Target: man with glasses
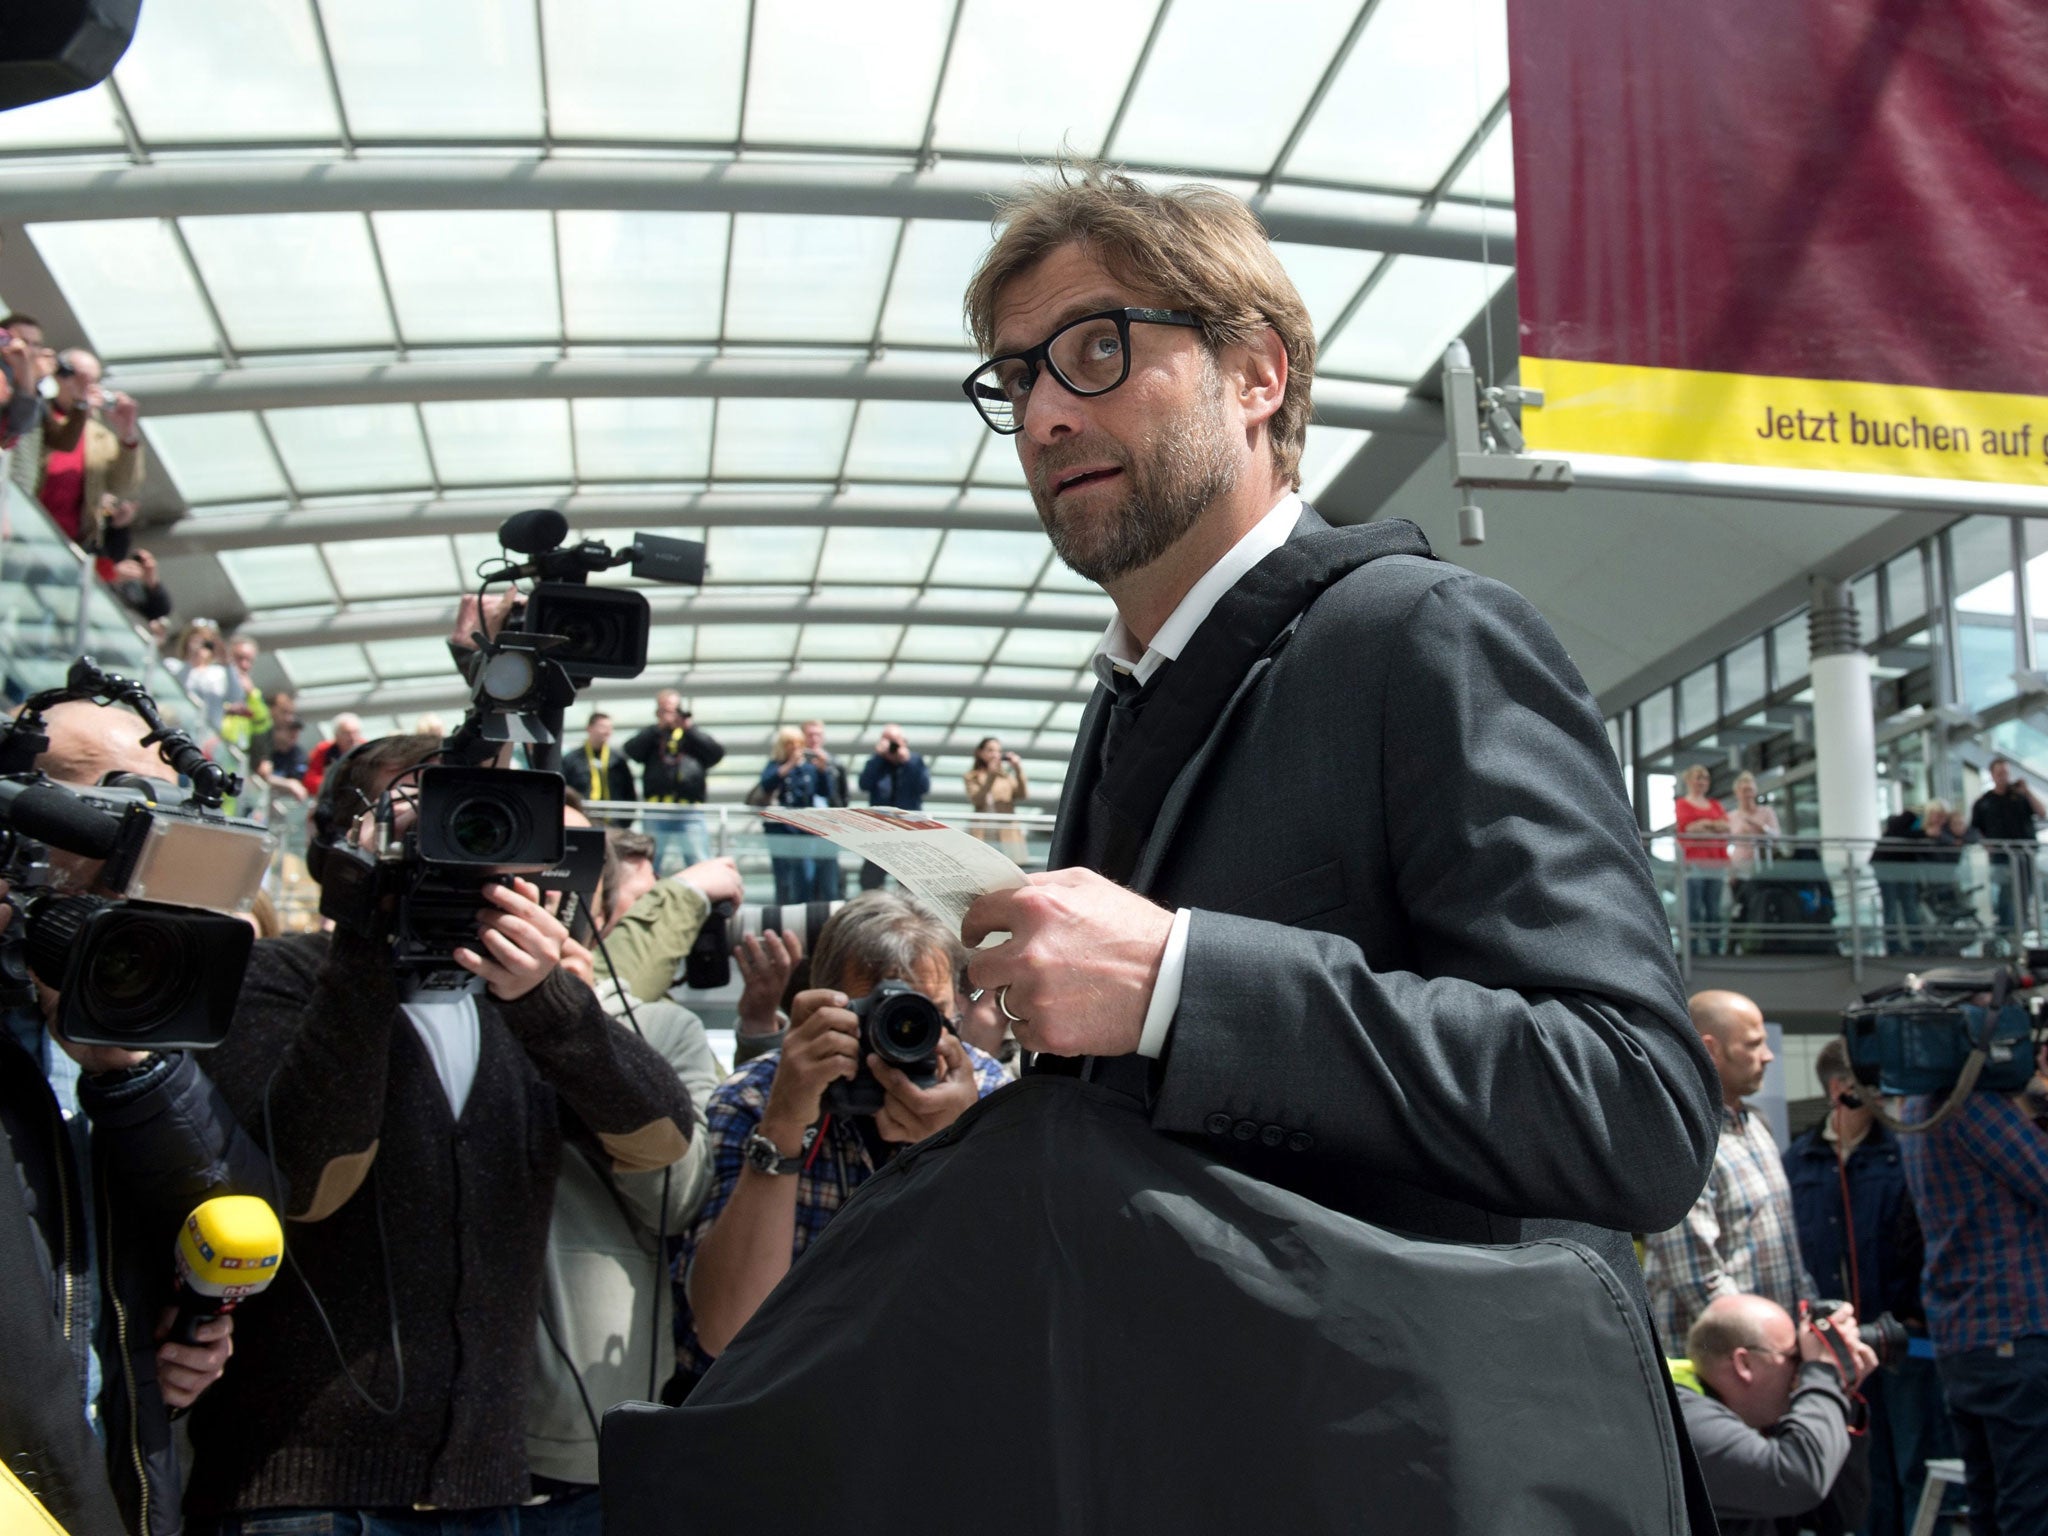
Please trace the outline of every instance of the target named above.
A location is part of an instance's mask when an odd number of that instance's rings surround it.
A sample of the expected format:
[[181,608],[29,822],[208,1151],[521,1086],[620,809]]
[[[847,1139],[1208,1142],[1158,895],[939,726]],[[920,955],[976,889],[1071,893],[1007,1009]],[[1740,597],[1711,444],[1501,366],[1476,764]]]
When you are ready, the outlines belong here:
[[1723,1536],[1775,1536],[1781,1520],[1807,1515],[1832,1498],[1841,1522],[1819,1525],[1822,1530],[1856,1529],[1868,1495],[1862,1478],[1853,1489],[1841,1475],[1850,1455],[1855,1390],[1877,1365],[1875,1353],[1858,1338],[1856,1317],[1848,1307],[1799,1327],[1785,1309],[1766,1297],[1732,1293],[1713,1302],[1693,1325],[1686,1339],[1690,1370],[1678,1372],[1688,1389],[1680,1395],[1684,1414]]

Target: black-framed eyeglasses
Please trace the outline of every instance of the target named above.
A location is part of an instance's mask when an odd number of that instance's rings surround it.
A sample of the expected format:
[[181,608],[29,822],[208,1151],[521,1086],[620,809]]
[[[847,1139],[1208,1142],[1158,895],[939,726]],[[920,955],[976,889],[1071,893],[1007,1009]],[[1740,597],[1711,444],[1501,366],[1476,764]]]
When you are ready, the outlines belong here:
[[1092,313],[1068,322],[1039,344],[1025,351],[989,358],[963,381],[962,389],[992,431],[1011,436],[1021,430],[1022,411],[1042,365],[1069,391],[1079,397],[1103,396],[1127,380],[1130,369],[1130,327],[1133,322],[1199,328],[1201,323],[1191,312],[1126,306]]

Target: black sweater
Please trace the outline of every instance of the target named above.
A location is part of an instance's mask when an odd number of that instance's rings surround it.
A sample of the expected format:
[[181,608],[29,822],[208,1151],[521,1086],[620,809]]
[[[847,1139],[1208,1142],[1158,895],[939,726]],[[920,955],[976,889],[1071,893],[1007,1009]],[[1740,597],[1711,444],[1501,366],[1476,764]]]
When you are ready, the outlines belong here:
[[[507,1507],[529,1496],[523,1444],[532,1343],[565,1105],[623,1172],[662,1167],[683,1154],[691,1118],[686,1093],[659,1054],[609,1023],[590,991],[561,971],[513,1004],[479,997],[480,1063],[459,1122],[421,1041],[400,1012],[388,962],[377,945],[341,934],[272,940],[256,945],[233,1030],[205,1064],[256,1139],[269,1135],[290,1190],[286,1272],[238,1313],[234,1362],[193,1413],[194,1466],[187,1507],[193,1516],[285,1507]],[[350,1384],[307,1294],[309,1278],[358,1383],[386,1407],[399,1400],[399,1372],[391,1337],[395,1309],[404,1398],[390,1415],[373,1410]]]

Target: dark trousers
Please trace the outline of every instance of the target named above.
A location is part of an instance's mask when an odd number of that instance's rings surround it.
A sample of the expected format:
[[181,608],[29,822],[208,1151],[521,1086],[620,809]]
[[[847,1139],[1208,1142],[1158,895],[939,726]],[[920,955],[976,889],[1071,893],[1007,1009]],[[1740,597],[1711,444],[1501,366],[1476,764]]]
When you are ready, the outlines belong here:
[[519,1536],[601,1536],[604,1530],[600,1489],[595,1485],[575,1485],[535,1476],[535,1493],[548,1493],[547,1502],[523,1506],[520,1512]]
[[1965,1468],[1971,1536],[2048,1536],[2048,1336],[2038,1335],[1941,1358],[1937,1363]]
[[2032,856],[2024,856],[2015,862],[2005,851],[1993,851],[1989,857],[1989,874],[1993,890],[1995,919],[2002,932],[2009,934],[2017,927],[2032,927],[2034,868]]
[[201,1522],[191,1528],[194,1536],[519,1536],[521,1512],[516,1508],[461,1511],[359,1510],[301,1509],[259,1510],[228,1516],[211,1525]]
[[[1957,1455],[1937,1369],[1932,1359],[1908,1358],[1895,1367],[1873,1372],[1861,1387],[1870,1408],[1871,1508],[1867,1529],[1871,1536],[1905,1536],[1912,1526],[1925,1482],[1925,1462]],[[1960,1511],[1960,1493],[1951,1489],[1950,1498]]]
[[1877,875],[1885,930],[1885,954],[1920,953],[1923,949],[1923,937],[1918,931],[1923,921],[1919,878],[1916,874],[1904,876],[1893,872],[1880,871]]

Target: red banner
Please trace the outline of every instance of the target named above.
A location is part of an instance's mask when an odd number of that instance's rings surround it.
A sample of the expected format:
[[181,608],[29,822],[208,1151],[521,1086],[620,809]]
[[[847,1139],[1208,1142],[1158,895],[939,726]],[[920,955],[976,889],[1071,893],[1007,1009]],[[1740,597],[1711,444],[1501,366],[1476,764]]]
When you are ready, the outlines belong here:
[[2048,485],[2048,3],[2015,0],[1509,0],[1522,378],[1548,397],[1525,421],[1532,448]]

